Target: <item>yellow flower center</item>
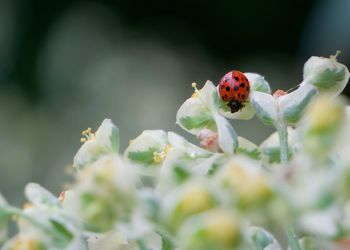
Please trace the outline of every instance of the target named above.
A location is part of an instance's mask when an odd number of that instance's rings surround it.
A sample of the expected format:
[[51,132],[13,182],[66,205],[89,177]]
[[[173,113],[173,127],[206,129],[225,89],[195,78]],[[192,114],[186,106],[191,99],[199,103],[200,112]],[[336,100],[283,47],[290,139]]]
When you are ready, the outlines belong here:
[[169,145],[167,144],[166,144],[163,150],[159,152],[156,152],[156,150],[153,154],[153,159],[154,163],[158,164],[162,162],[166,157],[168,153],[169,149]]

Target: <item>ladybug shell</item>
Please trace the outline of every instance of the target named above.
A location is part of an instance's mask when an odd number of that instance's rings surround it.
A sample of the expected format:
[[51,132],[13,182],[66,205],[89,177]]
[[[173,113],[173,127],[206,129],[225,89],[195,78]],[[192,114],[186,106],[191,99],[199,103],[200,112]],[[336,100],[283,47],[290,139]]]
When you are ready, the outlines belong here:
[[248,80],[242,72],[234,70],[229,72],[223,76],[219,83],[219,94],[223,101],[228,102],[232,101],[243,102],[247,101],[250,91],[250,85]]

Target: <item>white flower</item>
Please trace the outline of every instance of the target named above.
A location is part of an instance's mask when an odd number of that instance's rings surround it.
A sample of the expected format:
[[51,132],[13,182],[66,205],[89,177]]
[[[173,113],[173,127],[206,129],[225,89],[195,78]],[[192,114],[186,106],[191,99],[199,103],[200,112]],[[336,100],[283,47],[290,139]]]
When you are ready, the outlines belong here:
[[95,162],[85,167],[79,172],[76,183],[71,192],[66,195],[64,206],[70,213],[85,222],[88,229],[92,231],[100,232],[112,229],[115,223],[120,219],[128,218],[134,205],[135,199],[135,192],[137,181],[134,171],[133,166],[127,164],[116,155],[108,155],[102,157]]
[[73,166],[77,168],[81,168],[90,163],[94,162],[102,156],[107,154],[116,153],[119,151],[119,131],[117,127],[113,123],[110,119],[105,119],[95,133],[92,132],[91,127],[81,133],[85,136],[81,140],[83,144],[76,154],[74,158]]

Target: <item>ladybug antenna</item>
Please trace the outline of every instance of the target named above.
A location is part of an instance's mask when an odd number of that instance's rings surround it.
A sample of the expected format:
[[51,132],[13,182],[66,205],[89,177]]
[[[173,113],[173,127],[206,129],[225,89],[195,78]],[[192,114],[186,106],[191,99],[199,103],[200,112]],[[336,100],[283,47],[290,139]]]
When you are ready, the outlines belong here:
[[299,84],[287,90],[286,92],[289,93],[299,88],[301,84]]

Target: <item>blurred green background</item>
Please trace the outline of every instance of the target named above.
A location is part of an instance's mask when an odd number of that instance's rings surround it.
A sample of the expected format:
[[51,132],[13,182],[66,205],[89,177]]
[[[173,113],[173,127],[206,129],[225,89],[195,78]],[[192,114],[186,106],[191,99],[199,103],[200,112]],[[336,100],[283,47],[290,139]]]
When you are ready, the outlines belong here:
[[[350,66],[350,0],[291,0],[287,1],[273,0],[268,1],[254,0],[235,1],[231,0],[203,1],[120,1],[116,0],[94,1],[83,0],[79,1],[0,0],[0,190],[10,202],[19,205],[23,203],[23,187],[29,181],[39,182],[57,195],[68,178],[64,171],[66,166],[72,163],[73,157],[80,145],[80,132],[87,127],[96,128],[105,117],[112,118],[121,131],[122,150],[126,147],[129,140],[135,137],[145,129],[156,129],[173,130],[185,135],[175,124],[176,110],[192,93],[191,83],[195,81],[201,86],[208,78],[216,83],[228,70],[235,69],[246,72],[256,72],[264,75],[274,89],[287,89],[301,82],[303,63],[312,55],[330,56],[338,49],[342,50],[340,61]],[[238,133],[259,144],[273,130],[255,120],[249,121],[232,121]]]

